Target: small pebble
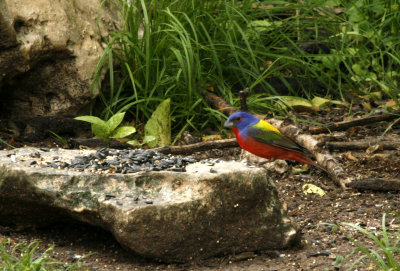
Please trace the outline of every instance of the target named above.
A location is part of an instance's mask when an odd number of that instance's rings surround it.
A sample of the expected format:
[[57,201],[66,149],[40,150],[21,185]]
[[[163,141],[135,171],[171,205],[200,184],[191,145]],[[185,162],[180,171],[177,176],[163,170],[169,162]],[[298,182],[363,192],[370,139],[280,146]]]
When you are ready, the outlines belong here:
[[210,173],[218,173],[216,172],[218,171],[213,168],[211,168],[210,171]]
[[79,254],[75,255],[72,257],[72,262],[75,262],[81,259],[82,257],[82,255],[77,255]]
[[153,200],[147,199],[149,200],[145,200],[145,203],[148,204],[153,204]]

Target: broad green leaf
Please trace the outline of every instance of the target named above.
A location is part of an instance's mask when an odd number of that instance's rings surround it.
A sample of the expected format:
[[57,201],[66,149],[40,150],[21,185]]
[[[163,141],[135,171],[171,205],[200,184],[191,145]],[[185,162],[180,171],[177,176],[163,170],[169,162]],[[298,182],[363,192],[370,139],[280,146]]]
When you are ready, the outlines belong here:
[[322,64],[327,68],[332,70],[336,70],[341,61],[344,60],[344,57],[339,55],[336,55],[334,51],[332,49],[332,53],[334,54],[329,55],[325,55],[319,56],[315,59],[317,59],[321,60]]
[[324,190],[317,186],[312,184],[304,184],[302,187],[303,192],[306,194],[317,194],[321,196],[321,197],[325,195],[326,194]]
[[352,67],[353,70],[357,75],[362,76],[366,75],[367,73],[367,71],[362,68],[360,64],[356,63],[357,64],[353,64]]
[[156,137],[154,136],[145,136],[143,140],[144,145],[145,144],[148,144],[149,142],[157,140],[156,139]]
[[103,120],[95,116],[81,116],[74,118],[77,120],[88,122],[100,126],[106,127],[106,122]]
[[135,146],[140,146],[144,145],[137,140],[131,140],[126,142],[129,144]]
[[120,127],[117,129],[115,131],[112,135],[111,138],[123,138],[136,132],[136,129],[134,127],[130,126],[122,126],[124,127]]
[[112,116],[106,123],[107,128],[110,134],[119,126],[123,119],[125,114],[125,112],[120,112],[122,113],[118,113]]
[[317,108],[314,108],[312,103],[308,100],[300,97],[290,96],[281,96],[278,105],[282,107],[282,108],[286,108],[288,107],[292,108],[297,112],[313,112],[317,111]]
[[331,100],[324,98],[316,96],[312,99],[311,103],[318,108],[323,108],[327,106],[331,101]]
[[271,31],[275,30],[279,27],[282,26],[282,22],[280,21],[276,21],[272,22],[266,19],[262,20],[258,20],[252,21],[248,24],[248,28],[252,29],[258,32]]
[[168,98],[158,105],[157,109],[153,113],[151,117],[146,124],[144,129],[145,131],[145,137],[150,136],[154,136],[155,140],[148,142],[149,147],[152,148],[156,146],[163,146],[171,144],[171,134],[170,111],[170,99]]
[[95,136],[99,138],[101,138],[107,142],[109,141],[109,136],[108,131],[105,125],[106,124],[102,125],[92,124],[92,131]]

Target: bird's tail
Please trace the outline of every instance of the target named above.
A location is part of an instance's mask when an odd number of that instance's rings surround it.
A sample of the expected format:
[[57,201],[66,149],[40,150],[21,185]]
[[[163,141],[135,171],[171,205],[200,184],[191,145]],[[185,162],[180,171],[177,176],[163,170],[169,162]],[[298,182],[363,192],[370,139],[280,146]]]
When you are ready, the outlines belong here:
[[329,172],[325,169],[319,165],[318,165],[316,161],[314,161],[309,157],[302,153],[298,153],[291,159],[300,162],[310,165],[311,165],[329,174]]

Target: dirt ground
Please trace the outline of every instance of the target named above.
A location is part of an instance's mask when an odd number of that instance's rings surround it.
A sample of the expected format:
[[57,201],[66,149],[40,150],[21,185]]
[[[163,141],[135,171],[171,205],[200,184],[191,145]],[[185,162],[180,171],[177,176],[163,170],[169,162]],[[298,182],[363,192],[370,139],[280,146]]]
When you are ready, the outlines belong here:
[[[227,255],[202,261],[185,264],[170,264],[158,263],[138,257],[123,249],[113,238],[111,234],[100,229],[81,224],[60,224],[45,228],[26,231],[0,225],[0,239],[10,238],[12,243],[40,241],[40,252],[53,245],[52,257],[62,262],[71,262],[79,255],[92,254],[86,258],[84,267],[90,270],[171,270],[176,271],[191,270],[195,271],[206,270],[328,270],[339,270],[340,265],[337,259],[343,256],[345,261],[340,270],[344,270],[362,254],[349,255],[356,248],[351,239],[353,238],[368,248],[377,246],[369,238],[353,228],[343,225],[339,227],[334,226],[344,222],[355,223],[375,234],[382,230],[382,215],[388,211],[399,211],[400,199],[398,191],[370,191],[349,189],[343,190],[335,185],[325,174],[316,169],[312,169],[308,172],[294,174],[290,171],[283,174],[273,173],[272,175],[281,199],[285,204],[290,217],[297,222],[303,235],[302,246],[288,250],[251,252],[238,255]],[[400,180],[400,145],[391,150],[375,149],[331,152],[344,168],[349,176],[359,177],[375,177]],[[400,139],[400,122],[381,122],[366,126],[351,128],[345,132],[344,141],[359,141],[365,139],[382,137],[393,142]],[[326,122],[343,120],[343,112],[339,109],[328,113],[318,114],[317,121]],[[325,196],[303,193],[302,186],[308,183],[315,184],[326,192]],[[400,227],[400,220],[389,213],[385,225],[395,234]],[[358,266],[358,270],[376,270],[368,261],[364,261]],[[333,140],[344,140],[339,136]],[[289,163],[295,167],[300,165]],[[341,136],[343,132],[336,134]]]

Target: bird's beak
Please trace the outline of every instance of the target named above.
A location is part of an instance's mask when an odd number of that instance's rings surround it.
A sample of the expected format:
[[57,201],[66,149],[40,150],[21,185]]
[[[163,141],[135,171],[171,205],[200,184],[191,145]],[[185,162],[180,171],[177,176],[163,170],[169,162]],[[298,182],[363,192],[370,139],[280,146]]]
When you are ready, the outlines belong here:
[[229,128],[233,127],[234,125],[235,124],[231,121],[227,120],[224,124],[224,127]]

